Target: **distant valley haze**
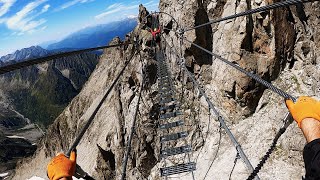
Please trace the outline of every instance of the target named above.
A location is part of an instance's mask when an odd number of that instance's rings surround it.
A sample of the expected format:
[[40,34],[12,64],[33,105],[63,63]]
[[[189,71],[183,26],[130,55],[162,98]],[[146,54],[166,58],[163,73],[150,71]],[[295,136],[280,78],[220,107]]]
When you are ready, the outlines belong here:
[[[97,44],[104,45],[108,43],[112,36],[122,36],[131,24],[127,24],[127,27],[114,30],[111,28],[102,30],[103,27],[108,28],[106,25],[118,24],[116,22],[124,22],[137,16],[140,3],[152,11],[158,10],[159,0],[139,0],[135,1],[127,0],[117,0],[113,1],[97,0],[33,0],[29,1],[7,0],[0,0],[0,57],[12,53],[20,49],[38,45],[46,49],[67,48],[61,46],[71,46],[68,48],[80,48],[91,47]],[[88,36],[80,32],[89,31]],[[76,42],[80,42],[79,47],[76,47]],[[101,37],[100,42],[97,41],[97,37]],[[90,42],[90,37],[93,40]],[[73,40],[79,40],[73,42]]]

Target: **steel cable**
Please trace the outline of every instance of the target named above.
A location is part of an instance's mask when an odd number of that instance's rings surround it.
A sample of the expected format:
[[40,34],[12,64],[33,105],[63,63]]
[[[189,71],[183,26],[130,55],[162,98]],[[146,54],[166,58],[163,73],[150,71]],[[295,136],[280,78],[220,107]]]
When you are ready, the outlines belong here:
[[[241,158],[243,160],[247,167],[250,172],[253,172],[254,169],[252,165],[248,159],[246,155],[242,149],[240,145],[230,130],[227,126],[224,119],[220,113],[217,110],[213,104],[208,97],[204,90],[200,87],[198,83],[195,79],[194,77],[188,70],[183,62],[180,62],[180,66],[181,65],[183,69],[199,90],[200,94],[203,95],[206,100],[208,104],[210,109],[215,113],[218,118],[218,120],[223,128],[224,128],[227,134],[235,147]],[[182,59],[183,58],[179,56],[177,52],[175,53],[178,58]],[[256,179],[259,179],[258,175],[257,177],[256,175]],[[168,43],[169,47],[172,47],[169,45]]]
[[[245,70],[239,66],[230,62],[227,59],[223,58],[216,54],[211,52],[204,48],[190,41],[184,37],[185,40],[195,46],[204,51],[221,60],[227,64],[235,68],[239,71],[254,79],[258,82],[259,82],[265,86],[269,89],[278,94],[286,99],[290,99],[294,101],[297,99],[287,93],[278,88],[274,86],[270,83],[264,80],[258,76]],[[251,172],[250,178],[255,178],[260,170],[267,160],[274,149],[272,146],[275,146],[277,142],[281,135],[285,132],[287,128],[293,121],[293,119],[289,112],[287,112],[283,120],[284,124],[282,128],[278,131],[272,145],[268,151],[263,157],[256,168]],[[188,73],[190,73],[189,70]]]
[[94,50],[105,49],[115,47],[117,47],[125,45],[131,44],[133,43],[120,43],[122,44],[111,45],[85,49],[67,52],[55,54],[44,57],[28,60],[21,62],[20,62],[13,64],[0,67],[0,75],[3,74],[26,67],[34,65],[39,64],[56,59],[65,57],[73,55],[80,54],[85,52],[96,51]]
[[124,180],[126,176],[126,171],[128,159],[131,148],[131,143],[133,136],[135,132],[136,122],[137,117],[137,113],[139,109],[140,102],[143,89],[144,83],[145,73],[143,73],[144,68],[142,68],[142,81],[140,87],[139,93],[138,100],[135,111],[134,118],[133,123],[132,121],[131,131],[127,145],[126,152],[126,153],[123,160],[122,173],[121,180]]
[[77,136],[73,143],[70,147],[66,154],[68,156],[69,156],[72,150],[76,148],[86,131],[93,121],[98,111],[101,107],[104,102],[114,87],[124,72],[126,68],[131,61],[135,55],[137,51],[137,49],[132,55],[128,61],[127,61],[122,69],[105,94],[92,114],[89,118],[89,119],[83,127],[80,132]]
[[311,2],[316,1],[320,1],[318,0],[289,0],[285,1],[279,2],[269,5],[268,5],[254,9],[253,9],[243,12],[229,16],[225,17],[215,20],[210,21],[206,23],[193,27],[182,30],[184,32],[190,31],[196,29],[209,25],[220,22],[232,19],[243,16],[250,15],[256,13],[267,11],[278,8],[283,7],[287,7],[292,5],[296,5],[298,4]]
[[186,37],[183,37],[185,40],[194,46],[202,50],[216,58],[231,66],[239,71],[252,78],[266,87],[274,92],[278,94],[286,99],[290,99],[294,101],[297,99],[287,93],[276,87],[270,83],[261,78],[257,75],[249,72],[244,69],[238,65],[233,63],[222,57],[200,46],[187,39]]

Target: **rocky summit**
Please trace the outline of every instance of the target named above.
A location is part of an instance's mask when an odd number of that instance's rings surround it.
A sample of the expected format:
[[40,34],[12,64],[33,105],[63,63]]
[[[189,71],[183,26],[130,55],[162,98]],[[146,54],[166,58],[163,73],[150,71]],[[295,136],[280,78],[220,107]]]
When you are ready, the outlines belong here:
[[[138,100],[140,85],[144,81],[144,87],[138,113],[126,174],[127,179],[160,179],[160,168],[169,165],[175,165],[192,161],[196,163],[195,179],[246,179],[250,174],[242,160],[238,160],[236,150],[228,136],[217,121],[217,117],[210,113],[207,103],[190,79],[183,75],[179,66],[180,59],[174,53],[180,51],[180,41],[176,32],[180,27],[185,29],[216,19],[276,2],[277,1],[199,0],[160,0],[159,9],[171,15],[160,14],[160,24],[166,29],[161,37],[161,46],[164,51],[166,61],[177,92],[175,96],[180,101],[185,125],[183,130],[189,132],[187,137],[170,145],[180,146],[186,143],[192,145],[192,151],[189,156],[179,155],[168,158],[165,162],[160,156],[162,130],[158,129],[159,115],[159,96],[157,74],[157,64],[153,47],[150,42],[152,37],[145,25],[148,13],[144,7],[140,5],[139,24],[127,37],[131,38],[138,37],[141,41],[137,52],[134,45],[105,49],[96,68],[81,91],[64,110],[49,128],[48,132],[43,138],[33,157],[26,159],[19,163],[13,180],[27,179],[33,176],[46,178],[46,166],[50,159],[58,152],[67,150],[127,61],[133,55],[132,60],[111,93],[102,105],[77,148],[78,154],[77,163],[89,174],[96,179],[121,179],[124,153],[125,153]],[[207,49],[257,75],[296,97],[303,95],[319,96],[320,90],[320,37],[319,1],[236,18],[185,32],[186,39]],[[181,49],[188,71],[192,73],[226,121],[227,125],[238,141],[254,167],[258,164],[271,145],[276,133],[283,124],[282,120],[287,111],[283,98],[219,60],[201,51],[185,40],[182,44]],[[306,142],[297,124],[292,124],[281,137],[272,154],[258,174],[261,179],[301,179],[305,172],[302,156],[303,148]],[[173,179],[192,179],[191,172],[172,176]],[[118,44],[121,39],[115,38],[110,44]]]

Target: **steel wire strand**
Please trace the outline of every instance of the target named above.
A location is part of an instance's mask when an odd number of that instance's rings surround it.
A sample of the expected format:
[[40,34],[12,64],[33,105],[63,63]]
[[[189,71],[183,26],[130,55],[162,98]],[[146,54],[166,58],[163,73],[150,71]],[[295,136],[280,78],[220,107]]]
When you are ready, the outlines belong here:
[[[297,99],[278,88],[274,86],[270,83],[262,79],[258,76],[249,72],[248,72],[242,68],[217,55],[190,41],[185,38],[186,41],[206,52],[219,59],[243,73],[259,82],[268,88],[286,99],[291,99],[296,102],[296,100]],[[293,121],[292,117],[289,112],[287,112],[284,119],[283,120],[284,124],[282,128],[277,132],[274,143],[276,144],[280,136],[285,132],[287,128]],[[272,152],[273,152],[274,148],[272,148],[273,144],[268,151],[254,170],[250,176],[253,176],[252,179],[256,176],[269,157]]]
[[316,1],[320,1],[318,0],[289,0],[285,1],[279,2],[272,4],[268,5],[254,9],[232,15],[214,20],[208,22],[194,27],[188,28],[182,31],[185,32],[190,31],[196,29],[209,25],[220,22],[232,19],[243,16],[250,15],[256,13],[267,11],[278,8],[292,6],[290,5],[295,5],[303,3],[313,2]]
[[[77,149],[76,148],[80,142],[83,136],[93,121],[95,116],[108,96],[120,78],[123,74],[125,70],[136,54],[141,51],[141,49],[137,50],[138,46],[143,39],[146,35],[140,39],[134,42],[135,48],[135,49],[128,61],[127,60],[124,66],[118,75],[109,88],[101,100],[98,105],[95,109],[91,116],[90,116],[88,120],[81,130],[72,144],[66,153],[67,156],[70,156],[71,151],[75,149]],[[111,46],[116,47],[116,46],[111,45]]]
[[[240,155],[240,156],[246,165],[249,171],[252,172],[254,170],[252,165],[248,159],[246,155],[242,149],[241,146],[235,138],[231,131],[230,130],[227,126],[224,119],[221,114],[217,111],[215,107],[210,100],[204,91],[199,85],[195,79],[183,64],[183,68],[188,75],[195,83],[200,92],[205,98],[210,107],[215,113],[218,118],[218,121],[222,124],[220,125],[224,128],[230,139],[233,143],[237,151]],[[258,175],[255,179],[259,179]]]
[[116,84],[124,72],[126,68],[133,58],[135,56],[136,52],[135,52],[125,64],[124,66],[118,75],[109,88],[106,92],[105,94],[92,114],[87,122],[83,127],[80,132],[77,136],[73,143],[70,147],[66,154],[68,156],[69,156],[72,150],[76,148],[83,136],[93,121],[95,117],[95,116],[110,93],[113,89]]
[[[143,89],[145,77],[145,73],[142,72],[142,81],[140,87],[139,93],[138,100],[135,111],[134,118],[133,123],[132,121],[131,131],[127,145],[126,152],[126,153],[123,160],[122,173],[121,180],[124,180],[126,176],[126,171],[127,165],[129,154],[131,150],[131,144],[135,131],[137,116],[139,108],[141,97]],[[143,67],[142,69],[144,69]]]
[[122,44],[111,45],[85,49],[67,52],[55,54],[44,57],[28,60],[5,66],[1,67],[0,68],[0,75],[3,74],[26,67],[34,65],[39,64],[56,59],[65,57],[69,56],[83,53],[97,50],[110,48],[115,47],[117,47],[125,45],[131,44],[133,43],[120,43]]
[[271,145],[264,156],[262,158],[259,163],[254,170],[247,179],[248,180],[252,180],[259,172],[270,156],[275,149],[277,143],[279,139],[285,132],[288,127],[293,121],[293,119],[289,112],[287,113],[284,119],[284,123],[283,127],[280,128],[275,137]]
[[[282,128],[278,131],[274,139],[273,143],[267,152],[263,157],[261,161],[260,161],[258,165],[251,174],[248,179],[254,179],[254,178],[258,173],[261,169],[264,164],[269,157],[272,152],[273,152],[274,148],[275,147],[272,147],[276,145],[278,140],[282,134],[286,131],[287,127],[293,122],[293,119],[290,113],[288,113],[290,112],[286,113],[285,117],[283,120],[284,124]],[[275,87],[276,88],[272,88],[272,85],[269,89],[273,90],[275,92],[280,95],[284,97],[285,96],[293,100],[294,101],[296,101],[297,100],[293,97],[284,92],[281,92],[281,90]],[[262,83],[264,85],[270,85],[270,83],[266,82],[259,82]],[[211,52],[210,52],[205,49],[202,49],[209,53],[211,54]],[[246,74],[249,72],[244,71],[240,71]],[[233,63],[229,64],[233,67],[234,64]],[[170,48],[170,46],[167,41],[165,41],[169,46]],[[183,34],[183,31],[181,31],[180,34]],[[178,57],[179,57],[177,53],[175,53]],[[216,56],[219,58],[220,58],[220,56]],[[238,69],[237,67],[234,68]],[[248,73],[250,74],[252,74],[252,73]],[[215,111],[215,109],[212,110]],[[198,47],[200,47],[199,45]],[[173,46],[172,48],[174,48]]]
[[219,129],[219,137],[218,144],[213,160],[212,160],[210,165],[207,171],[206,172],[205,176],[204,176],[203,180],[205,180],[209,172],[212,167],[214,162],[218,156],[219,151],[220,149],[222,137],[222,131],[221,127],[222,128],[220,124]]
[[220,56],[198,45],[189,40],[185,37],[183,37],[185,40],[194,46],[202,50],[216,58],[220,60],[239,71],[252,78],[266,87],[274,92],[278,94],[286,99],[290,99],[294,101],[296,101],[296,99],[292,96],[280,89],[276,87],[270,83],[265,80],[261,78],[257,75],[249,72],[244,69],[238,65],[235,64]]
[[234,162],[234,164],[231,171],[229,175],[229,180],[231,180],[231,177],[233,173],[238,160],[239,158],[240,160],[240,157],[238,153],[237,152]]
[[[224,119],[216,109],[215,107],[206,94],[204,90],[200,87],[198,83],[193,76],[187,69],[185,65],[185,64],[180,63],[186,73],[191,79],[197,87],[198,88],[200,93],[204,96],[211,110],[215,113],[218,118],[218,120],[223,128],[224,128],[228,136],[233,143],[233,144],[236,148],[236,149],[239,153],[242,160],[243,160],[247,167],[250,172],[254,172],[252,171],[254,170],[252,165],[248,159],[246,155],[242,149],[240,145],[233,135],[229,128],[227,126]],[[175,54],[176,54],[178,58],[182,58],[178,55],[177,51]],[[256,175],[256,179],[259,179],[258,175],[257,177]],[[170,48],[170,45],[169,46]]]

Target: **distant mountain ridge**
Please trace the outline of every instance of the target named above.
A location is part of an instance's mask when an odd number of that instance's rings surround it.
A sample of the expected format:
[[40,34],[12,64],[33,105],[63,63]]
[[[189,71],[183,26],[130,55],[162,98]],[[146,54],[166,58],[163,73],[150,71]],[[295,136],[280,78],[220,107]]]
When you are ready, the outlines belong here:
[[50,52],[44,49],[39,46],[32,46],[28,48],[24,48],[20,50],[15,51],[14,53],[10,54],[0,57],[0,61],[3,62],[15,61],[17,62],[28,59],[34,58],[41,57],[49,55]]
[[[18,158],[25,157],[33,154],[36,148],[34,144],[39,142],[37,141],[42,134],[33,123],[37,124],[44,129],[53,122],[53,121],[80,91],[90,76],[98,62],[98,56],[90,53],[82,53],[82,54],[56,59],[48,62],[14,71],[1,75],[0,82],[0,150],[0,173],[6,171],[14,169]],[[50,55],[55,52],[46,50],[37,45],[32,47],[21,49],[12,54],[7,55],[0,58],[0,64],[5,65],[23,61],[27,59]]]
[[[48,100],[49,105],[51,103],[55,105],[55,107],[64,106],[69,103],[72,99],[81,89],[83,85],[87,80],[94,69],[98,61],[98,56],[90,53],[82,53],[82,54],[70,56],[54,60],[41,64],[21,69],[2,75],[5,79],[0,84],[10,84],[11,88],[6,88],[7,86],[3,86],[2,90],[6,92],[11,99],[13,99],[13,105],[17,108],[16,110],[33,121],[36,121],[40,123],[45,119],[41,114],[36,117],[30,112],[26,112],[32,109],[31,104],[28,104],[32,98],[25,99],[25,102],[22,97],[31,95],[34,96],[38,95],[43,96],[41,100]],[[29,59],[47,56],[56,52],[46,50],[38,46],[32,46],[32,47],[21,49],[12,54],[1,57],[2,65],[5,65],[23,61]],[[47,121],[43,123],[46,127],[51,122]],[[20,89],[25,89],[21,95]],[[46,109],[42,109],[50,114]],[[17,97],[22,98],[22,99],[17,99]],[[29,94],[25,92],[31,92]]]
[[95,26],[93,27],[89,27],[76,32],[70,35],[61,41],[50,45],[46,48],[49,50],[69,48],[71,49],[74,48],[87,48],[106,45],[109,41],[111,41],[115,36],[119,36],[122,40],[124,38],[126,34],[133,30],[136,27],[137,23],[137,19],[135,18],[128,18],[123,20]]

